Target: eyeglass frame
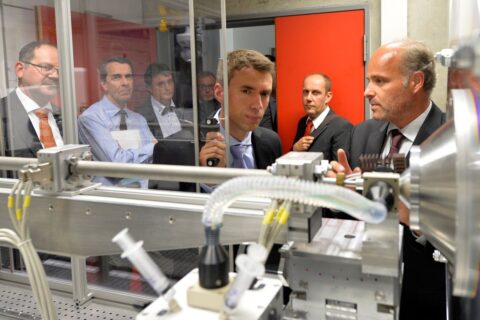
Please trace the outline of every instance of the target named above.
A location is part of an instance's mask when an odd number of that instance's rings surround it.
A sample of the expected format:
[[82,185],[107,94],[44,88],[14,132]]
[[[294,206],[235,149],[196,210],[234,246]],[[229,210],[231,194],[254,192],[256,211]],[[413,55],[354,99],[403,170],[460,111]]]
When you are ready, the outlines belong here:
[[[31,65],[38,68],[39,72],[43,75],[50,75],[54,73],[54,69],[59,75],[59,67],[56,67],[50,64],[44,63],[46,64],[35,64],[30,62],[24,61],[19,61],[25,64]],[[49,70],[44,71],[47,67]]]
[[208,85],[199,84],[198,87],[201,90],[213,90],[215,85],[216,84]]

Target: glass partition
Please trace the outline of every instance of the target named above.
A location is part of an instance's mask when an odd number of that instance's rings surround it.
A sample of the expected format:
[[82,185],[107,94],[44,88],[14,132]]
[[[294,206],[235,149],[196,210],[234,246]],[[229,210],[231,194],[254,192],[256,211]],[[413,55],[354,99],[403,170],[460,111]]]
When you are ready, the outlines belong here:
[[[198,165],[198,151],[204,138],[203,119],[219,109],[216,103],[212,109],[204,108],[200,117],[196,80],[198,71],[215,75],[220,51],[220,1],[157,0],[147,1],[113,0],[70,0],[71,42],[73,55],[74,104],[62,105],[58,94],[67,81],[59,76],[61,55],[69,50],[56,47],[59,36],[59,28],[56,24],[56,8],[59,12],[58,1],[34,0],[0,1],[2,12],[2,35],[5,39],[1,50],[5,56],[5,93],[15,93],[22,69],[31,73],[23,81],[34,89],[25,90],[27,98],[32,94],[32,99],[45,96],[38,107],[52,106],[48,120],[55,145],[62,145],[62,131],[71,130],[69,121],[60,118],[61,108],[69,108],[77,117],[79,143],[91,145],[94,161],[188,165]],[[87,257],[87,283],[140,293],[153,294],[129,263],[118,256]],[[11,144],[2,144],[2,154],[24,157],[34,157],[37,150],[54,145],[44,139],[39,119],[30,131],[31,116],[24,112],[22,123],[8,110],[7,115],[16,121],[0,131]],[[171,279],[179,279],[197,265],[198,248],[153,252],[154,259]],[[188,191],[196,191],[196,184],[106,177],[94,177],[96,181],[108,186]],[[71,280],[70,258],[43,255],[44,264],[49,276]],[[18,59],[19,50],[30,41],[42,41],[32,48],[33,57]],[[8,249],[2,250],[2,267],[9,268],[12,260],[21,268],[17,255],[10,255]],[[198,89],[210,97],[213,93],[211,80],[201,78]],[[29,132],[28,142],[23,140],[22,132]],[[22,148],[11,149],[21,141]],[[71,44],[62,42],[64,48]]]
[[[17,0],[19,1],[0,1],[1,7],[2,48],[0,56],[5,63],[3,67],[4,73],[0,79],[2,97],[0,101],[0,115],[2,120],[0,124],[0,152],[2,156],[10,156],[31,158],[36,157],[36,152],[46,146],[59,146],[63,145],[61,116],[62,102],[59,96],[60,89],[59,70],[60,66],[57,49],[49,42],[44,40],[39,34],[43,29],[46,33],[48,28],[44,23],[40,14],[43,7],[49,7],[54,16],[54,1],[37,1]],[[70,258],[41,254],[47,272],[54,277],[64,279],[71,279],[70,271],[64,267],[70,264]],[[7,248],[1,248],[1,267],[22,272],[24,268],[18,251]],[[2,172],[2,177],[15,177],[14,172]],[[54,263],[58,267],[55,273],[50,272]]]

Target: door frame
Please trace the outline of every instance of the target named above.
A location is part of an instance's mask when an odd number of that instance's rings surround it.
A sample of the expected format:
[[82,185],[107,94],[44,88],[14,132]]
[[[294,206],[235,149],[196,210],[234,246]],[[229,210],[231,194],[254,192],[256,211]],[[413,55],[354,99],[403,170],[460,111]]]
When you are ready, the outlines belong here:
[[[366,73],[367,63],[370,57],[370,27],[369,4],[359,4],[357,5],[335,6],[322,7],[321,6],[304,9],[295,9],[270,12],[261,12],[252,14],[240,15],[227,15],[227,28],[247,27],[267,25],[275,25],[275,18],[282,17],[302,15],[324,13],[341,12],[345,11],[362,10],[364,11],[364,76]],[[368,101],[364,96],[364,118],[365,120],[370,118],[370,110],[368,106]],[[364,91],[368,83],[365,76],[364,81]]]

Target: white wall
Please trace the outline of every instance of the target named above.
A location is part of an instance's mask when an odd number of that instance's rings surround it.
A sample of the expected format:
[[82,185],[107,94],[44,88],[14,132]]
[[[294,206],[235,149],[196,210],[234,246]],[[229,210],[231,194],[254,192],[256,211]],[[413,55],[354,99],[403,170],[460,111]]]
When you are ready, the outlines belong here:
[[407,37],[407,8],[408,0],[381,0],[381,44],[403,39]]
[[20,7],[19,4],[25,4],[19,0],[16,6],[5,5],[3,8],[3,17],[5,44],[5,48],[2,48],[2,53],[5,53],[4,61],[1,65],[5,65],[7,67],[6,74],[7,79],[4,79],[4,83],[0,83],[0,91],[2,91],[2,96],[12,89],[16,87],[17,83],[15,72],[15,64],[18,59],[19,50],[27,43],[36,39],[35,12],[31,6]]
[[227,30],[227,51],[231,51],[235,49],[239,49],[243,48],[256,50],[264,54],[272,54],[272,51],[275,47],[275,29],[274,25],[267,25],[269,26],[246,27],[236,28]]

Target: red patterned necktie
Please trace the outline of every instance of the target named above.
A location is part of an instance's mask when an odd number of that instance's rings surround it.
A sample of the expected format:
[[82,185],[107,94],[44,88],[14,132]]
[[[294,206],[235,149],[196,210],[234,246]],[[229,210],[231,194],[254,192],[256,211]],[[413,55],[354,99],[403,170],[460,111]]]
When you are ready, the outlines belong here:
[[398,129],[395,129],[391,130],[391,144],[389,152],[387,156],[387,158],[392,158],[394,154],[398,154],[400,149],[401,144],[405,137],[403,135]]
[[311,133],[313,125],[313,121],[309,118],[307,120],[306,127],[304,133],[305,134],[302,136],[306,137],[304,136],[309,136]]
[[44,147],[44,148],[48,148],[55,147],[56,145],[55,139],[51,128],[48,121],[48,110],[44,109],[45,108],[40,108],[35,111],[35,113],[39,119],[40,136],[40,140]]

